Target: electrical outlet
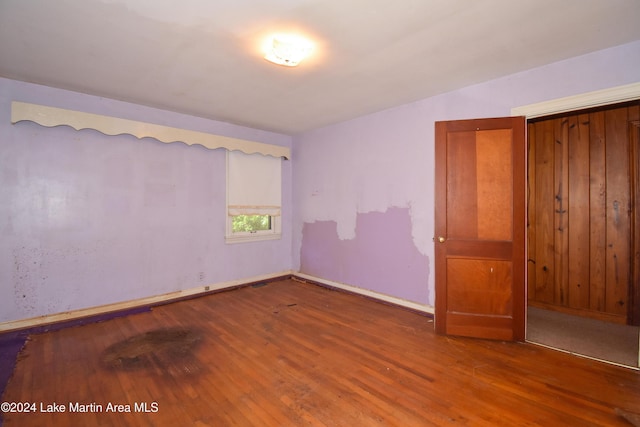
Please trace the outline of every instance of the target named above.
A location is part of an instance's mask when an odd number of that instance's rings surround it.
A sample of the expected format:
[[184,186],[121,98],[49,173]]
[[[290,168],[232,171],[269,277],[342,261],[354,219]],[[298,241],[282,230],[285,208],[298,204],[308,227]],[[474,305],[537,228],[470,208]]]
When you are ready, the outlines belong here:
[[210,290],[210,286],[205,286],[204,289],[205,291],[209,291]]
[[205,273],[203,272],[199,272],[198,277],[199,281],[202,282],[204,281],[205,277]]

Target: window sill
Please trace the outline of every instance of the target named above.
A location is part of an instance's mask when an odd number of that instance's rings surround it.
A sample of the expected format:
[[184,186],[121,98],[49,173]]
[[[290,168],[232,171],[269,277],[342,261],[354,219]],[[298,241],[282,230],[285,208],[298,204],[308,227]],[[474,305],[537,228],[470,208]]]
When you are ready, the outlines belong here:
[[281,233],[265,233],[261,234],[246,234],[234,236],[225,236],[225,243],[228,244],[244,243],[251,242],[271,240],[277,240],[281,239]]

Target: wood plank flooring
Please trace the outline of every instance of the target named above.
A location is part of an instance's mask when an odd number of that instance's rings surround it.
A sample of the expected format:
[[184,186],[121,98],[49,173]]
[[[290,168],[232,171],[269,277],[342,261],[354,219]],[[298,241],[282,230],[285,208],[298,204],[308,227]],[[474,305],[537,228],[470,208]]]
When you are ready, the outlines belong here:
[[[432,321],[428,317],[361,297],[286,279],[258,287],[247,287],[154,308],[151,312],[30,336],[1,401],[37,403],[36,413],[4,413],[4,426],[320,426],[465,426],[530,425],[630,426],[616,410],[640,414],[640,374],[636,371],[573,356],[534,345],[439,336],[434,334]],[[106,365],[105,353],[115,344],[155,329],[186,328],[202,339],[188,352],[145,349],[149,352],[129,366]],[[131,413],[107,412],[110,404],[130,405]],[[54,403],[65,406],[66,412],[41,412]],[[143,402],[148,412],[141,412]],[[86,405],[80,413],[78,404]]]

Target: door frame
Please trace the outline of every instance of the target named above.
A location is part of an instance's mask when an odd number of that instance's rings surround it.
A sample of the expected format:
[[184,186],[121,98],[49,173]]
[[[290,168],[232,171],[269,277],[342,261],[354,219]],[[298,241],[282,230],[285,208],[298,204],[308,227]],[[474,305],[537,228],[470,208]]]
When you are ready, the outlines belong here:
[[630,303],[627,323],[636,326],[640,326],[640,227],[636,224],[640,223],[640,127],[640,121],[631,121],[629,125],[630,152],[631,198],[633,207],[631,220],[631,252],[632,256],[631,261],[632,266],[631,277],[632,283],[629,292]]
[[[526,121],[534,118],[575,111],[578,110],[637,100],[640,99],[640,82],[623,85],[561,98],[511,108],[511,116],[524,116]],[[636,289],[633,295],[640,297],[640,290]],[[640,301],[634,301],[634,306],[640,306]],[[528,254],[528,240],[525,245],[525,249]],[[526,270],[528,272],[529,265],[527,263]],[[633,274],[640,274],[637,270]],[[527,288],[529,282],[525,280]],[[527,325],[525,316],[525,330]],[[524,276],[528,279],[528,273]],[[526,184],[528,186],[528,176]],[[633,313],[637,316],[637,311]]]
[[567,97],[559,98],[538,103],[514,107],[511,110],[511,116],[524,116],[527,120],[539,117],[568,112],[583,109],[602,106],[636,100],[640,98],[640,82],[576,95]]

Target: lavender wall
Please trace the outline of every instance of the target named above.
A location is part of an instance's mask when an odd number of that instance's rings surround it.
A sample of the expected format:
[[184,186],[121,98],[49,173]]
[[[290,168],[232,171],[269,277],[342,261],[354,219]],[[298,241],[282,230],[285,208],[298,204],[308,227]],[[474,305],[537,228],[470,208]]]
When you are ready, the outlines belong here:
[[[511,115],[511,108],[640,81],[640,41],[633,43],[575,58],[462,89],[303,134],[294,139],[293,189],[294,209],[293,238],[293,265],[302,272],[321,278],[359,287],[426,305],[434,306],[434,253],[432,239],[434,235],[434,121]],[[362,226],[363,221],[367,221],[375,212],[375,226]],[[372,252],[370,245],[380,245]]]
[[336,221],[319,221],[304,224],[303,235],[306,241],[314,242],[314,245],[303,245],[301,256],[301,270],[307,274],[323,278],[327,273],[332,277],[339,278],[341,282],[378,292],[390,294],[407,300],[416,301],[426,300],[427,288],[414,278],[429,276],[429,264],[410,239],[405,238],[411,234],[411,218],[409,209],[393,207],[384,212],[359,213],[356,219],[354,238],[339,240]]
[[30,122],[10,123],[10,102],[16,100],[207,132],[290,147],[290,137],[111,100],[0,78],[0,275],[0,322],[22,319],[157,295],[179,290],[291,270],[291,161],[283,161],[283,236],[282,240],[225,245],[225,152],[177,143],[165,144],[148,138],[139,140],[131,136],[107,136],[92,130],[76,131],[68,127],[45,128]]

